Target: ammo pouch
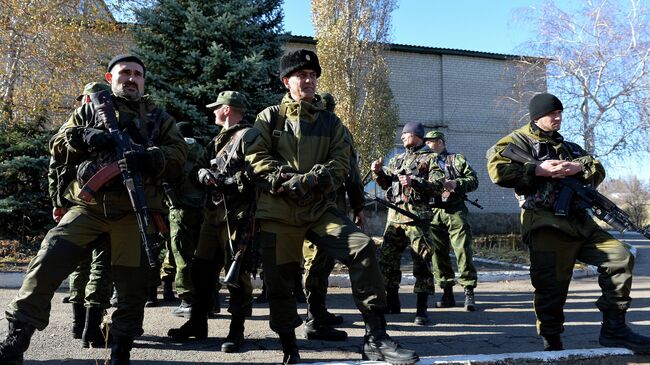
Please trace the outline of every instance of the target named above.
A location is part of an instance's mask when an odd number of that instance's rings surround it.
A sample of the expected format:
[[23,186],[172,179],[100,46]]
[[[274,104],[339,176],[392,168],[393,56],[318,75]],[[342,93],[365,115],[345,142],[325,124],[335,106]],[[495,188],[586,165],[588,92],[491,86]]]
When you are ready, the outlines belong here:
[[[95,156],[94,160],[87,160],[78,165],[77,169],[76,178],[81,186],[85,185],[88,180],[92,177],[100,170],[104,167],[109,165],[116,160],[114,152],[105,152]],[[106,186],[111,183],[109,182],[105,187]]]

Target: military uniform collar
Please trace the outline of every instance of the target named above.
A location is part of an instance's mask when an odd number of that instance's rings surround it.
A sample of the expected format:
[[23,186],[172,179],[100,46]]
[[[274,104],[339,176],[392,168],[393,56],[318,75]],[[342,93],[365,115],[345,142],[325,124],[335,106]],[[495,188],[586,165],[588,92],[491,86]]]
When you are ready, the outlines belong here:
[[425,144],[423,143],[422,145],[414,146],[415,147],[405,148],[405,149],[407,153],[432,153],[431,149]]
[[549,140],[553,141],[557,143],[562,143],[564,140],[563,136],[559,132],[555,131],[549,132],[544,131],[537,126],[532,120],[529,124],[529,132],[534,136],[540,139]]

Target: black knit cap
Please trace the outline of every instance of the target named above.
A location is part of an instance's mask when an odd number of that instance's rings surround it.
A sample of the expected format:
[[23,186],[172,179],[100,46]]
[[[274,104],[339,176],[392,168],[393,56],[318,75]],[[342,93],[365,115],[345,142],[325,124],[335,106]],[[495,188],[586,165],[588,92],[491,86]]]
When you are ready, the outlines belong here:
[[304,69],[313,69],[316,73],[317,77],[320,77],[321,73],[321,69],[317,55],[312,51],[305,49],[298,50],[287,53],[281,57],[279,69],[280,79],[289,76],[296,71]]
[[122,62],[133,62],[137,63],[142,66],[143,70],[143,75],[145,74],[146,70],[145,66],[142,60],[136,56],[131,54],[121,54],[116,56],[108,63],[107,72],[111,73],[111,70],[117,63]]
[[531,120],[532,121],[536,120],[556,110],[563,110],[563,106],[560,100],[555,96],[549,93],[541,93],[536,95],[530,100],[529,107],[529,112]]
[[424,138],[425,133],[423,124],[418,122],[409,122],[404,125],[404,126],[402,130],[402,133],[411,133],[421,138]]
[[178,129],[183,137],[190,137],[188,138],[194,137],[194,134],[192,124],[188,122],[178,122],[176,125]]

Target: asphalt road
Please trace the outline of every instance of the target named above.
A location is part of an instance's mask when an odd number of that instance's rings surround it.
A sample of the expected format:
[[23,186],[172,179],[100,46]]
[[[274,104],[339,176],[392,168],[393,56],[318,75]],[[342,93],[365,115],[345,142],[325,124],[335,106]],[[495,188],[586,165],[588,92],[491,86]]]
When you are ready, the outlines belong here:
[[[511,360],[493,362],[490,357],[472,356],[482,354],[500,356],[512,353],[523,353],[533,359],[525,364],[549,362],[546,353],[536,352],[542,349],[541,339],[536,335],[534,314],[532,310],[532,288],[528,280],[480,282],[475,294],[480,311],[467,313],[460,307],[449,309],[430,309],[429,313],[432,323],[426,327],[413,325],[415,301],[411,285],[400,288],[403,314],[387,316],[389,334],[405,347],[415,349],[421,357],[421,364],[448,363],[525,363]],[[146,309],[144,329],[145,335],[137,339],[132,354],[133,364],[278,364],[283,356],[276,335],[268,328],[268,307],[255,305],[252,319],[246,322],[246,342],[239,354],[226,354],[219,351],[221,342],[228,332],[228,316],[222,315],[209,321],[209,339],[182,344],[172,343],[166,336],[167,329],[181,325],[185,319],[172,316],[171,311],[178,303],[167,303],[160,307]],[[594,304],[600,293],[596,277],[584,277],[573,281],[565,310],[566,328],[564,339],[566,363],[577,364],[635,364],[650,363],[649,356],[622,356],[625,351],[601,348],[597,341],[601,317]],[[102,364],[109,356],[109,349],[83,349],[79,340],[73,340],[70,334],[71,305],[60,303],[65,292],[57,292],[53,301],[50,325],[44,331],[35,333],[24,364]],[[331,288],[327,303],[331,311],[343,315],[345,322],[341,328],[348,332],[349,338],[344,343],[308,341],[302,338],[302,327],[297,329],[302,358],[305,363],[324,362],[343,364],[355,363],[361,359],[360,352],[364,331],[361,316],[354,306],[349,288]],[[634,235],[628,242],[638,248],[632,296],[634,300],[627,318],[638,332],[650,336],[650,243]],[[6,305],[16,293],[17,289],[0,289],[0,304]],[[596,358],[583,360],[570,357],[594,352],[599,353]],[[0,319],[2,337],[6,333],[5,321]],[[463,293],[457,292],[456,298],[460,305]],[[300,305],[299,312],[305,315],[305,305]],[[561,363],[551,359],[550,363]]]

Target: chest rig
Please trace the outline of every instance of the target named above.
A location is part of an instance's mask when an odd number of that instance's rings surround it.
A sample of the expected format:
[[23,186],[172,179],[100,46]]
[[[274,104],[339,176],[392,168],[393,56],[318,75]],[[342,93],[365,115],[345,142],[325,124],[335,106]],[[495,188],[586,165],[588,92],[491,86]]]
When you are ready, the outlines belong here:
[[427,180],[430,168],[429,163],[429,157],[427,153],[412,153],[406,152],[396,157],[394,167],[392,173],[393,179],[387,195],[393,203],[413,203],[422,202],[427,199],[410,187],[403,187],[399,181],[399,175],[409,175],[412,177],[418,177]]

